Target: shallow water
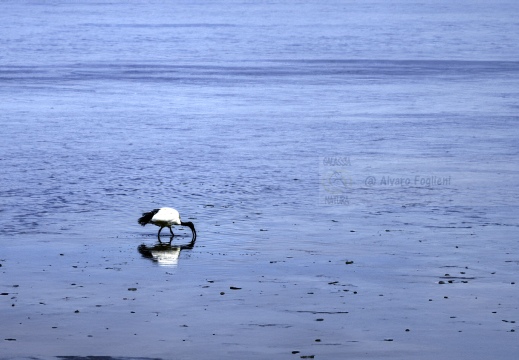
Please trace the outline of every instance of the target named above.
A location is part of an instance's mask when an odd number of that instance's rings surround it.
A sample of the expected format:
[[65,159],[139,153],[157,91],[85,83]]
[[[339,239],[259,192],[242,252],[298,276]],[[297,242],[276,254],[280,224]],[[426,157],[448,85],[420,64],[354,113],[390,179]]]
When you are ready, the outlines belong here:
[[[517,229],[519,154],[517,121],[519,72],[515,2],[480,4],[469,2],[422,4],[341,1],[292,4],[222,1],[209,4],[188,2],[132,4],[4,3],[0,15],[0,96],[0,168],[0,259],[1,353],[4,358],[78,356],[214,358],[225,356],[292,358],[315,355],[320,358],[356,357],[427,358],[470,356],[474,358],[513,358],[517,351]],[[198,239],[192,250],[173,247],[190,242],[190,229],[177,229],[167,261],[159,261],[138,251],[156,245],[156,228],[136,224],[141,212],[172,205],[197,226]]]

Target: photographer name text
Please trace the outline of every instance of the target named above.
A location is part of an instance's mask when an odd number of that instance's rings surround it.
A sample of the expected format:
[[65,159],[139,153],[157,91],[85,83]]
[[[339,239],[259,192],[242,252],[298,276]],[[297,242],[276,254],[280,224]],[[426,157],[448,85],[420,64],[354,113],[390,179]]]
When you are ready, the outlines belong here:
[[399,186],[403,187],[410,186],[420,186],[424,187],[441,186],[447,186],[451,185],[451,177],[429,176],[423,176],[417,175],[413,177],[401,177],[383,176],[378,178],[374,176],[369,176],[364,180],[365,185],[370,187],[377,186]]

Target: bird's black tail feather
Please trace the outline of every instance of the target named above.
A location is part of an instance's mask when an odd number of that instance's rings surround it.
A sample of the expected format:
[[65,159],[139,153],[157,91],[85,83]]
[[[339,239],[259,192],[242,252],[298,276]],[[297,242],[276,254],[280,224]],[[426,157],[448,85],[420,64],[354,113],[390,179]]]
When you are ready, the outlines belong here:
[[155,209],[151,211],[143,213],[141,217],[138,219],[138,223],[142,226],[144,226],[148,223],[150,222],[153,217],[160,209]]

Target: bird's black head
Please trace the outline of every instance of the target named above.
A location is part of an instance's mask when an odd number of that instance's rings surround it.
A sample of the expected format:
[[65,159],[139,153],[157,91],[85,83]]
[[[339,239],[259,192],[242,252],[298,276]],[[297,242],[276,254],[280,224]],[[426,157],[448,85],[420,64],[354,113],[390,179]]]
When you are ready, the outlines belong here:
[[196,238],[196,231],[193,223],[191,222],[181,222],[182,227],[183,226],[186,226],[190,228],[192,232],[192,240],[193,242]]

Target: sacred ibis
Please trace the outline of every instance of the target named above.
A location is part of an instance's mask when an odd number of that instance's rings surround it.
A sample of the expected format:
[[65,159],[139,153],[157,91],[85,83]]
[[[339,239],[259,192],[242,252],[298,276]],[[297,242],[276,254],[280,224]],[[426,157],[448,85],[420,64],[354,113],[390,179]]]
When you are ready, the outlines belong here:
[[196,240],[196,233],[194,225],[192,222],[182,222],[180,216],[179,212],[173,208],[163,207],[164,208],[157,209],[151,210],[153,211],[143,213],[141,217],[138,219],[138,223],[143,226],[149,223],[153,224],[160,227],[158,233],[159,241],[161,231],[164,227],[168,227],[172,236],[174,236],[171,226],[175,225],[186,226],[190,228],[192,232],[192,241]]

